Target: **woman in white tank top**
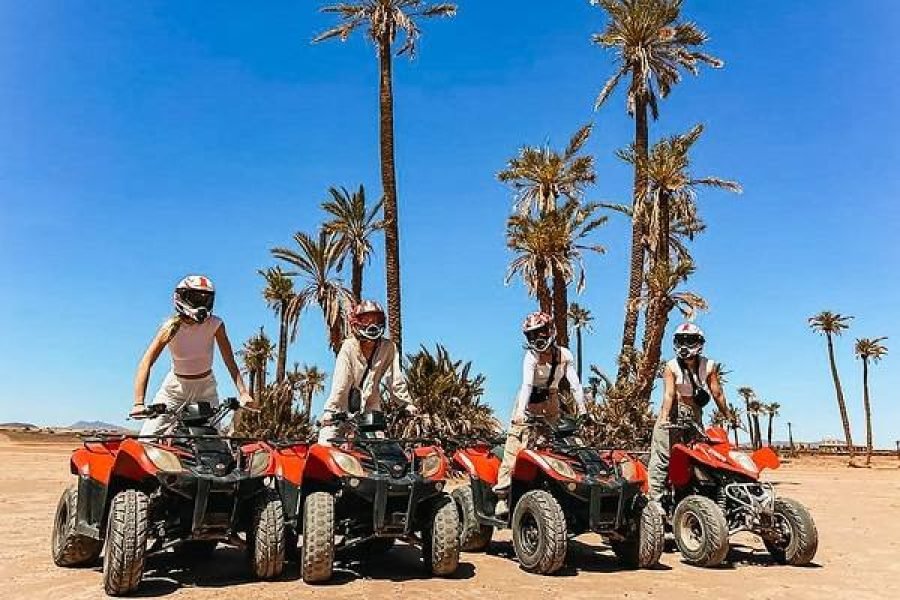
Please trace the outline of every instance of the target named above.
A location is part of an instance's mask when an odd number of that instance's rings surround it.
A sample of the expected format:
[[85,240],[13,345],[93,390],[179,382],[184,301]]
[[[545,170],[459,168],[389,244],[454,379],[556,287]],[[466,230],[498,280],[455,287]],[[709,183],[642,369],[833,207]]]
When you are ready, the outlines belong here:
[[[138,367],[134,385],[134,405],[130,414],[135,417],[143,416],[145,409],[145,397],[150,371],[164,348],[168,347],[172,357],[172,367],[150,404],[165,404],[170,411],[188,403],[207,402],[214,406],[218,405],[217,385],[212,370],[215,341],[238,391],[242,407],[254,407],[254,400],[247,391],[222,320],[211,313],[215,292],[211,281],[202,275],[185,277],[177,286],[174,295],[176,313],[159,331],[147,349]],[[144,421],[140,435],[163,435],[174,422],[169,414]]]

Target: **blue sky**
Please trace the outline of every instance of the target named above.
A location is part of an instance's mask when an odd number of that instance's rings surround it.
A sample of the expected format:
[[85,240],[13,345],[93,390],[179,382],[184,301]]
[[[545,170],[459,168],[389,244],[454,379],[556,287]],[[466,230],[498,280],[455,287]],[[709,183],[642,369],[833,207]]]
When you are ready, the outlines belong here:
[[[312,46],[311,36],[331,23],[313,1],[221,2],[144,1],[106,2],[36,0],[28,3],[0,2],[0,309],[0,419],[60,425],[84,418],[121,422],[130,404],[134,367],[156,327],[168,315],[171,286],[188,271],[209,273],[219,287],[217,307],[237,345],[263,323],[274,335],[275,323],[262,301],[257,269],[273,264],[267,249],[289,242],[294,231],[315,229],[327,186],[365,184],[374,198],[380,190],[377,145],[377,67],[373,50],[363,39]],[[661,106],[661,120],[651,126],[653,139],[704,123],[707,129],[694,154],[695,172],[739,179],[746,194],[704,193],[698,202],[710,229],[693,247],[699,270],[688,287],[706,296],[713,309],[699,319],[708,336],[708,353],[732,369],[729,389],[750,384],[764,400],[783,404],[775,437],[786,437],[785,421],[793,421],[798,439],[818,439],[841,431],[822,339],[807,331],[806,317],[825,308],[856,316],[852,330],[837,345],[856,438],[864,440],[859,362],[852,357],[853,337],[886,335],[900,341],[898,246],[898,73],[900,6],[888,0],[793,2],[687,0],[684,13],[711,33],[710,51],[726,60],[727,68],[686,79]],[[598,182],[589,199],[628,200],[631,173],[612,153],[630,141],[632,129],[620,94],[595,114],[592,101],[612,68],[611,56],[588,42],[605,17],[585,0],[551,3],[463,0],[456,20],[426,23],[418,60],[396,62],[395,83],[406,346],[441,342],[487,376],[487,399],[505,420],[518,384],[521,356],[518,325],[532,304],[519,284],[502,285],[508,259],[503,233],[512,198],[494,175],[524,143],[564,143],[579,125],[593,120],[596,129],[587,149],[597,156]],[[609,253],[588,258],[588,287],[578,301],[594,312],[596,332],[585,339],[587,359],[610,370],[619,340],[625,291],[628,223],[614,215],[595,238]],[[872,371],[876,442],[890,446],[900,435],[897,358],[891,355]],[[289,359],[332,369],[319,311],[309,310]],[[381,246],[366,279],[369,295],[383,298]],[[222,395],[233,393],[221,364],[218,368]],[[153,372],[154,388],[168,367],[165,357]]]

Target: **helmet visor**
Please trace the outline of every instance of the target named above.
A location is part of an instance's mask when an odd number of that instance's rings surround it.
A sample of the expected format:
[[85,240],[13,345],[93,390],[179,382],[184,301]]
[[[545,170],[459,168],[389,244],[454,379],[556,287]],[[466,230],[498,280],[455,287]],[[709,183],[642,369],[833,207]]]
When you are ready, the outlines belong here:
[[183,301],[194,309],[204,308],[208,310],[212,310],[214,302],[214,293],[206,291],[189,289],[180,291],[180,296]]
[[697,334],[677,334],[674,338],[675,344],[679,346],[686,346],[693,347],[702,345],[704,342],[704,338]]

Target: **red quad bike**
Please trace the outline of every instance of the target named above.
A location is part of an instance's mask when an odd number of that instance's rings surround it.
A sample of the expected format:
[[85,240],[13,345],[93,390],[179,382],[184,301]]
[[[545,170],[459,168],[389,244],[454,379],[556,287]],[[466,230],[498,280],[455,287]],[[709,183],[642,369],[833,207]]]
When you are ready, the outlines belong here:
[[578,427],[574,419],[564,418],[554,425],[540,417],[531,417],[527,423],[534,430],[528,447],[520,451],[512,471],[512,482],[509,494],[510,517],[500,519],[495,516],[496,495],[493,491],[501,462],[502,448],[493,449],[489,442],[480,442],[462,446],[454,453],[453,462],[468,473],[471,482],[452,491],[462,518],[461,542],[465,551],[483,551],[489,545],[494,529],[511,529],[515,553],[524,571],[542,574],[552,574],[564,566],[568,537],[590,532],[601,534],[626,568],[648,568],[657,564],[663,549],[664,535],[662,513],[646,501],[647,472],[640,461],[621,451],[603,451],[586,446],[577,435]]
[[777,496],[772,484],[759,480],[762,469],[776,469],[781,464],[774,451],[767,446],[748,455],[732,448],[725,429],[711,428],[705,431],[691,419],[683,419],[669,428],[683,433],[684,442],[673,444],[669,464],[669,490],[662,503],[671,523],[676,543],[686,562],[695,566],[712,567],[724,561],[729,549],[729,537],[741,531],[749,531],[761,537],[773,560],[783,564],[805,565],[811,562],[817,550],[818,534],[812,517],[805,507],[793,499]]
[[345,413],[333,415],[331,419],[345,432],[342,437],[330,440],[334,445],[315,444],[309,450],[303,473],[303,489],[301,577],[306,583],[322,583],[332,578],[335,555],[359,557],[389,550],[397,539],[420,546],[426,569],[435,576],[449,576],[455,573],[459,558],[459,524],[457,511],[450,497],[444,490],[448,464],[443,451],[430,440],[407,439],[398,440],[385,438],[386,422],[382,412],[350,416]]
[[[252,573],[263,580],[277,577],[282,571],[285,549],[284,517],[281,499],[273,484],[273,449],[266,443],[222,436],[216,428],[228,412],[239,409],[237,400],[229,397],[215,412],[208,403],[190,404],[173,413],[175,425],[162,436],[102,435],[84,438],[83,447],[74,451],[69,465],[78,482],[63,493],[58,505],[52,538],[52,557],[57,566],[72,567],[95,563],[103,551],[103,577],[106,594],[123,596],[136,590],[142,580],[146,556],[173,548],[185,549],[193,556],[210,555],[218,543],[247,548]],[[165,414],[165,405],[148,406],[145,417]]]

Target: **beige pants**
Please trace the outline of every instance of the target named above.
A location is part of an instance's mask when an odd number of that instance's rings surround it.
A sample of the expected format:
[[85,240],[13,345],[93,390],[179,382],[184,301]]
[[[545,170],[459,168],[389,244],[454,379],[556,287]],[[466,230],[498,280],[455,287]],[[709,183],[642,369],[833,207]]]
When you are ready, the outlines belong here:
[[[657,421],[652,434],[650,459],[648,465],[649,476],[650,498],[659,502],[665,492],[668,475],[670,452],[672,444],[680,442],[682,438],[679,430],[668,430]],[[702,413],[694,407],[678,401],[677,406],[677,418],[691,418],[702,425]]]
[[[218,407],[219,401],[217,391],[217,383],[213,373],[200,379],[190,379],[176,376],[173,372],[168,372],[159,390],[152,400],[151,405],[160,404],[166,405],[168,411],[174,411],[189,403],[209,402],[214,409]],[[176,418],[168,413],[145,421],[140,429],[140,435],[167,435],[177,422]]]
[[[503,458],[498,474],[497,484],[494,486],[494,490],[500,493],[505,493],[511,485],[511,473],[517,456],[520,451],[528,446],[531,436],[532,428],[526,425],[516,424],[511,424],[508,433],[504,449]],[[526,412],[531,415],[542,415],[553,422],[559,419],[559,402],[554,397],[546,402],[528,405]]]

